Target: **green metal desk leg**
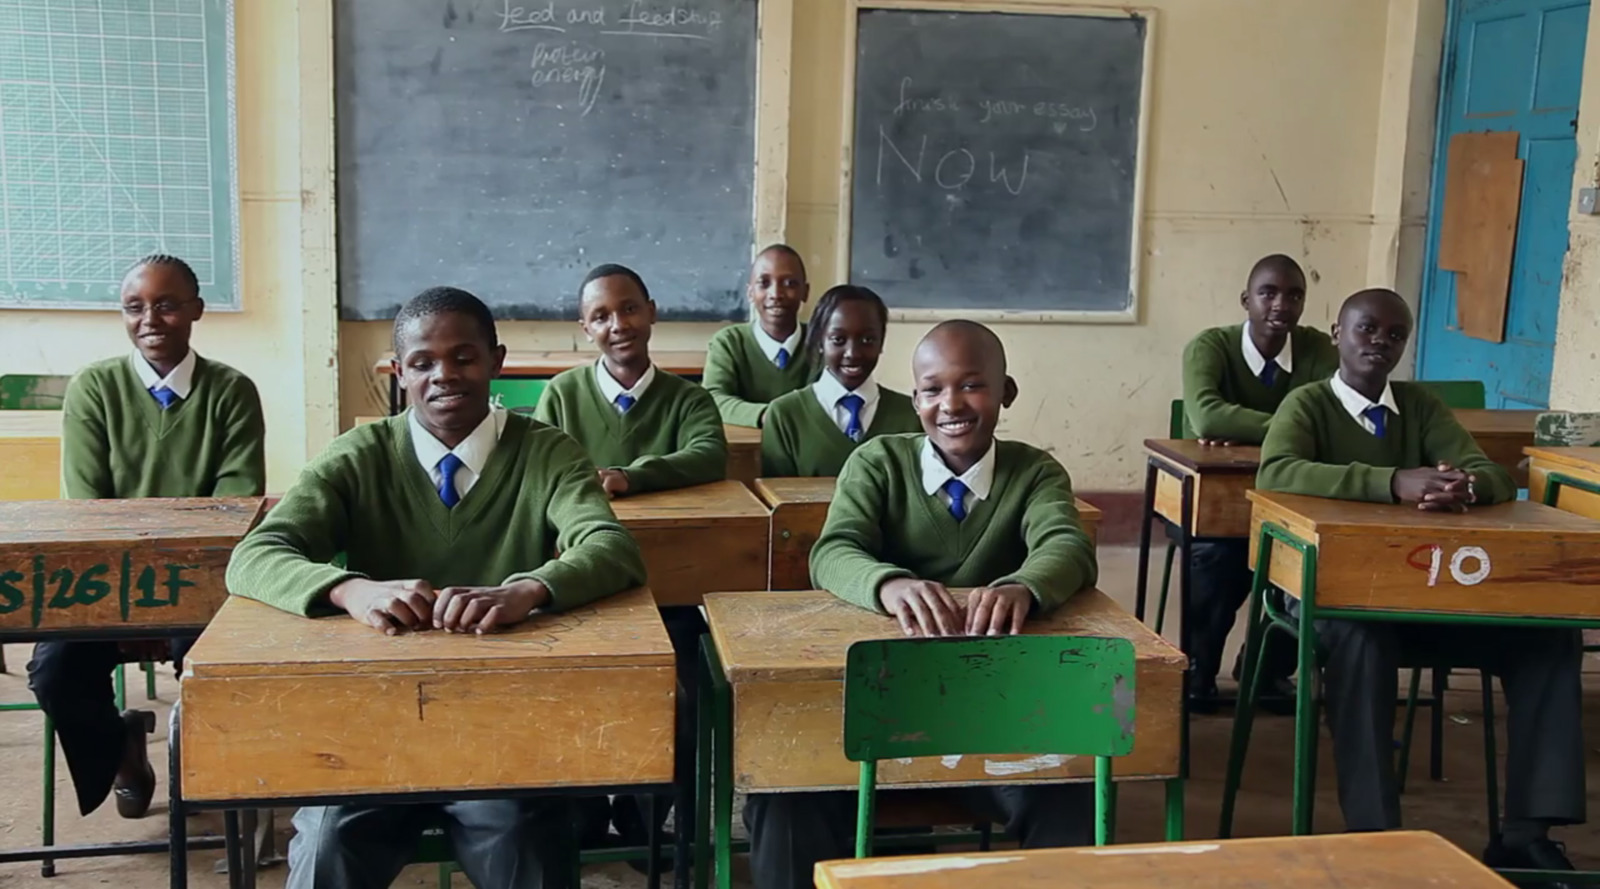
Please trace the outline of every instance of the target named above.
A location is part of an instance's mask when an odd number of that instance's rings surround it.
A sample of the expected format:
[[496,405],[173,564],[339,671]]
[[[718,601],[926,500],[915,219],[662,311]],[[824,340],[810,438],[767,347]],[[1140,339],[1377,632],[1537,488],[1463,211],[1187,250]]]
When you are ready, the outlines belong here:
[[703,636],[700,643],[699,670],[697,676],[699,687],[698,701],[708,702],[698,708],[697,725],[696,775],[697,779],[695,817],[694,882],[695,889],[708,889],[711,842],[710,832],[712,797],[712,733],[714,717],[710,703],[713,699],[711,687],[710,636]]
[[1170,779],[1166,782],[1166,828],[1165,839],[1170,843],[1184,840],[1185,820],[1184,778],[1178,777]]
[[1252,728],[1257,686],[1262,659],[1261,655],[1268,630],[1268,620],[1263,613],[1263,597],[1266,587],[1267,568],[1273,540],[1264,528],[1259,536],[1257,560],[1250,594],[1243,664],[1226,771],[1218,836],[1224,839],[1230,838],[1236,798]]
[[712,747],[714,759],[713,796],[714,804],[715,868],[717,889],[731,889],[732,822],[733,796],[732,715],[731,691],[714,648],[708,648],[712,697],[716,720]]
[[1312,833],[1317,735],[1316,714],[1316,670],[1315,589],[1317,548],[1309,545],[1303,548],[1298,649],[1298,677],[1296,700],[1294,802],[1292,834],[1298,836]]
[[[47,715],[44,720],[43,769],[43,788],[41,828],[42,846],[54,846],[56,765],[56,741],[53,720]],[[41,862],[40,872],[42,877],[53,877],[55,873],[55,860],[46,859]]]

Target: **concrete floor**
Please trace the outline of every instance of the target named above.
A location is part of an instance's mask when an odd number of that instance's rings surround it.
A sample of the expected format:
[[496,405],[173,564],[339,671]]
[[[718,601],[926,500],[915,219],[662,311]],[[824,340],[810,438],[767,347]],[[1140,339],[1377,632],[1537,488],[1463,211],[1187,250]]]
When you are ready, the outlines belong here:
[[[1406,826],[1434,830],[1476,855],[1487,837],[1478,681],[1475,675],[1458,675],[1446,700],[1444,782],[1429,781],[1426,774],[1429,733],[1421,717],[1413,754],[1413,777],[1403,801]],[[0,847],[32,846],[39,842],[41,720],[36,713],[0,713],[0,801]],[[1264,716],[1258,720],[1239,804],[1237,836],[1279,835],[1288,833],[1292,727],[1290,719]],[[168,884],[166,856],[134,856],[59,862],[56,878],[41,879],[37,864],[0,865],[0,887],[47,886],[57,889],[86,889],[114,884],[120,889],[157,889]],[[1232,717],[1226,713],[1195,718],[1192,727],[1192,777],[1188,784],[1186,811],[1190,838],[1215,836]],[[148,818],[138,821],[121,821],[109,804],[87,818],[78,818],[64,764],[58,763],[57,839],[61,843],[165,838],[165,807],[159,801]],[[1119,841],[1128,842],[1161,840],[1163,791],[1157,785],[1124,785],[1119,802]],[[1101,550],[1101,587],[1131,608],[1136,553],[1126,548]],[[1578,867],[1600,867],[1600,829],[1591,824],[1558,831]],[[1342,829],[1333,789],[1333,768],[1324,732],[1317,809],[1319,831]],[[23,672],[28,646],[6,646],[10,672],[0,676],[0,701],[30,701]],[[635,889],[645,882],[623,864],[588,868],[583,884],[588,889]],[[1600,678],[1587,681],[1585,716],[1591,774],[1600,762],[1600,706],[1586,703],[1600,695]],[[151,751],[164,781],[164,756],[158,756],[167,712],[178,688],[168,667],[158,684],[158,734]],[[191,885],[201,889],[226,886],[225,877],[211,873],[220,851],[191,855]],[[436,886],[433,866],[408,869],[396,886]],[[286,870],[281,866],[262,871],[262,889],[282,887]],[[191,823],[191,832],[220,831],[220,816],[207,814]],[[130,671],[131,700],[144,707],[142,685]],[[278,819],[281,849],[287,847],[287,812]],[[740,886],[748,886],[741,861],[736,860]],[[469,885],[463,876],[456,876],[455,887]],[[1592,674],[1600,665],[1590,661],[1585,674]],[[1169,614],[1168,634],[1177,624]],[[1504,754],[1503,730],[1498,749]]]

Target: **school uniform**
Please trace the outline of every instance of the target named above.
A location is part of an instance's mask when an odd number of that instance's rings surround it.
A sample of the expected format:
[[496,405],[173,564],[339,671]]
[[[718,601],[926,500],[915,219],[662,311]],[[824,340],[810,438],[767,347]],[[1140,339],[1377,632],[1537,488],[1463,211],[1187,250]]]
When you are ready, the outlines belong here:
[[[1291,330],[1281,352],[1271,360],[1261,355],[1250,336],[1250,322],[1240,324],[1209,329],[1196,336],[1185,349],[1183,361],[1184,415],[1189,430],[1199,438],[1224,440],[1242,444],[1259,444],[1265,437],[1269,423],[1284,398],[1297,387],[1328,378],[1338,367],[1338,354],[1327,333],[1302,325]],[[1240,607],[1248,597],[1254,573],[1248,559],[1248,540],[1194,542],[1188,567],[1191,583],[1189,646],[1200,694],[1210,690],[1219,671],[1222,653]],[[1274,638],[1267,651],[1267,680],[1285,679],[1295,671],[1293,648]]]
[[805,387],[815,379],[818,369],[813,355],[802,347],[806,326],[798,323],[796,329],[786,340],[778,341],[768,335],[758,321],[722,328],[709,340],[703,383],[706,390],[711,393],[725,424],[760,428],[767,405],[782,395]]
[[838,475],[849,455],[863,442],[879,435],[920,432],[921,423],[910,397],[879,386],[871,376],[854,391],[848,390],[826,369],[810,387],[783,395],[771,403],[764,419],[761,446],[763,475],[769,477],[825,477]]
[[[1506,822],[1581,823],[1585,816],[1584,752],[1581,719],[1581,636],[1578,630],[1324,620],[1316,622],[1323,651],[1324,692],[1337,769],[1340,804],[1348,830],[1394,829],[1401,825],[1392,749],[1398,669],[1411,664],[1475,667],[1499,674],[1507,700]],[[1395,470],[1447,464],[1475,475],[1476,503],[1491,504],[1515,500],[1517,486],[1505,469],[1490,461],[1445,405],[1421,384],[1392,381],[1374,404],[1337,376],[1290,393],[1278,411],[1265,440],[1257,487],[1264,490],[1392,504],[1391,483]]]
[[[327,594],[344,580],[421,578],[433,585],[501,585],[523,579],[538,579],[551,593],[550,611],[566,610],[643,583],[645,572],[637,545],[616,519],[586,454],[568,435],[522,416],[495,410],[452,451],[426,431],[411,411],[346,432],[309,464],[282,500],[236,548],[226,574],[230,591],[309,618],[337,613]],[[565,800],[546,798],[403,806],[342,806],[303,808],[293,818],[298,833],[291,843],[288,889],[388,887],[413,854],[422,831],[432,823],[445,826],[461,867],[475,885],[529,889],[570,885],[571,820]],[[469,744],[441,751],[441,755],[480,756]]]
[[[65,397],[62,432],[62,497],[69,499],[124,499],[161,497],[260,496],[265,490],[264,423],[259,394],[249,378],[222,363],[204,359],[192,351],[164,378],[137,352],[91,364],[72,378]],[[28,666],[29,684],[42,710],[53,720],[83,815],[95,810],[109,793],[130,737],[115,707],[111,672],[117,664],[132,661],[115,642],[40,642]],[[169,651],[177,664],[197,637],[175,639]]]
[[[924,435],[888,435],[864,443],[845,463],[823,530],[809,560],[814,584],[849,602],[884,614],[877,592],[886,580],[914,577],[936,581],[954,588],[1020,583],[1033,592],[1036,612],[1047,613],[1097,581],[1096,552],[1079,524],[1068,474],[1049,454],[1018,441],[996,441],[987,454],[965,473],[953,474]],[[796,889],[809,886],[816,861],[851,856],[856,792],[750,794],[744,811],[751,842],[751,863],[757,889]],[[964,802],[1017,834],[1026,848],[1080,845],[1092,842],[1092,788],[1084,784],[973,787],[962,791]]]

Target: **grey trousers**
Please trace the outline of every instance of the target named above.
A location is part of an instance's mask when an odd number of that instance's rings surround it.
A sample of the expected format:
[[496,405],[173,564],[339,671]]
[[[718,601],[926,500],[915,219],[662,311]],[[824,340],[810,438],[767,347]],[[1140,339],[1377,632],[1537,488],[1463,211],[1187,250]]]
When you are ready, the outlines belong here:
[[425,828],[442,825],[449,837],[458,865],[478,889],[569,889],[572,884],[573,837],[570,805],[566,799],[554,797],[538,799],[469,801],[435,805],[309,807],[300,809],[293,818],[296,834],[289,845],[289,874],[285,889],[387,889],[411,860]]
[[1328,656],[1323,666],[1328,726],[1333,738],[1340,804],[1348,831],[1395,829],[1402,825],[1394,768],[1393,744],[1399,669],[1414,664],[1486,669],[1500,678],[1506,699],[1507,756],[1504,815],[1508,819],[1532,819],[1555,825],[1581,823],[1585,818],[1585,781],[1581,710],[1581,633],[1575,629],[1503,628],[1336,620],[1317,621],[1318,639]]
[[[813,866],[820,861],[854,857],[857,793],[850,791],[752,794],[746,800],[743,817],[750,840],[751,871],[756,889],[813,889]],[[998,823],[1020,838],[1023,848],[1049,848],[1093,844],[1093,784],[1068,784],[973,787],[959,790],[962,804]],[[916,791],[888,791],[908,794]]]

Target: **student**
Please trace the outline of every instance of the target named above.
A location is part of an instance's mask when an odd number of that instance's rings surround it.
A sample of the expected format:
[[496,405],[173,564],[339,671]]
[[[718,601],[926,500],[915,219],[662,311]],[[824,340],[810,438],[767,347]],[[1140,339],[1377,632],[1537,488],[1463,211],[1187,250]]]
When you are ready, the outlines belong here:
[[[65,395],[62,432],[62,497],[69,499],[261,496],[265,489],[264,422],[258,391],[247,377],[222,363],[200,357],[190,347],[193,325],[204,315],[197,276],[182,259],[157,253],[140,260],[125,274],[120,293],[122,318],[134,352],[93,363],[74,376]],[[28,666],[29,684],[42,710],[53,720],[75,787],[81,813],[88,815],[113,792],[120,816],[137,819],[147,813],[155,790],[155,774],[148,759],[146,735],[154,729],[153,711],[116,711],[111,673],[117,664],[169,659],[180,664],[195,636],[170,641],[88,642],[39,642]]]
[[715,399],[725,424],[760,428],[767,404],[784,394],[804,387],[814,380],[816,371],[810,354],[800,348],[806,328],[799,320],[799,311],[810,293],[803,261],[793,248],[780,244],[767,247],[757,257],[751,269],[746,291],[756,317],[749,326],[737,325],[719,330],[709,342],[703,384]]
[[839,285],[824,293],[807,329],[805,351],[825,369],[812,386],[779,397],[768,407],[762,437],[762,473],[767,477],[836,476],[857,445],[877,435],[918,432],[922,426],[909,396],[880,387],[873,377],[882,349],[887,326],[888,310],[876,292],[862,286]]
[[[342,435],[306,467],[288,493],[236,549],[226,574],[230,591],[309,618],[342,613],[390,636],[411,631],[485,633],[519,623],[536,610],[563,611],[643,583],[645,570],[635,542],[613,515],[590,462],[577,444],[561,431],[490,406],[489,385],[506,357],[487,306],[466,291],[436,286],[411,299],[396,316],[394,330],[395,369],[412,407],[402,415],[358,427]],[[388,886],[411,859],[423,829],[436,823],[446,827],[457,860],[475,886],[535,888],[571,886],[571,821],[565,801],[549,798],[396,806],[349,805],[301,808],[293,818],[297,833],[290,847],[289,889],[331,886],[376,889]],[[441,740],[440,755],[474,755]]]
[[[1393,766],[1392,731],[1398,692],[1397,672],[1404,662],[1445,662],[1488,669],[1500,676],[1507,700],[1506,809],[1501,844],[1486,851],[1485,862],[1498,867],[1570,869],[1571,865],[1547,833],[1550,826],[1581,823],[1585,817],[1585,758],[1581,719],[1581,640],[1579,630],[1329,620],[1317,622],[1318,639],[1327,656],[1323,664],[1328,720],[1334,743],[1340,803],[1348,831],[1398,829],[1400,810]],[[1442,402],[1421,384],[1389,381],[1414,327],[1410,310],[1393,290],[1362,290],[1344,302],[1333,330],[1341,367],[1332,379],[1299,389],[1285,398],[1266,437],[1257,485],[1264,490],[1369,502],[1413,504],[1421,510],[1458,511],[1516,499],[1517,487],[1507,471],[1489,460]]]
[[[1337,367],[1337,354],[1326,333],[1298,325],[1305,306],[1306,278],[1298,263],[1284,254],[1266,255],[1253,266],[1239,300],[1248,317],[1242,324],[1208,329],[1194,338],[1185,349],[1183,364],[1184,406],[1187,423],[1204,444],[1261,444],[1273,414],[1286,395],[1295,388],[1329,377]],[[1214,711],[1222,654],[1240,606],[1247,600],[1254,574],[1248,560],[1247,539],[1193,543],[1191,549],[1190,654],[1194,663],[1190,707],[1194,712]],[[1288,679],[1295,670],[1294,648],[1275,636],[1267,648],[1264,706],[1274,712],[1293,713],[1294,688]]]
[[574,368],[556,376],[541,396],[534,415],[539,421],[561,428],[581,444],[598,467],[603,489],[612,497],[721,481],[726,476],[727,443],[713,398],[700,386],[653,366],[648,349],[657,308],[641,278],[625,265],[603,264],[588,272],[579,290],[579,324],[590,341],[598,345],[603,356],[591,367]]
[[[674,489],[722,480],[726,477],[727,443],[712,395],[699,386],[652,365],[648,348],[657,309],[641,277],[625,266],[606,263],[588,272],[579,290],[579,323],[588,338],[599,346],[603,356],[591,367],[573,368],[557,376],[541,396],[534,417],[564,430],[583,446],[599,469],[603,486],[612,497],[655,490]],[[679,719],[675,766],[684,779],[693,774],[698,641],[707,628],[697,606],[668,606],[661,613],[675,649],[683,717]],[[609,814],[625,844],[642,845],[646,840],[644,798],[618,797]],[[586,845],[603,835],[604,819],[596,797],[580,801]]]
[[[969,321],[949,321],[935,327],[918,345],[913,360],[916,405],[925,434],[880,436],[859,447],[846,462],[822,532],[809,560],[814,583],[847,601],[895,617],[907,636],[1003,635],[1019,632],[1031,615],[1048,613],[1097,580],[1096,552],[1079,524],[1068,474],[1049,454],[1020,442],[995,440],[999,413],[1017,397],[1000,341],[989,329]],[[756,889],[797,889],[810,886],[815,861],[851,855],[857,794],[842,792],[749,795],[744,813],[751,840],[751,863]],[[1027,848],[1088,844],[1092,839],[1092,791],[1086,784],[976,787],[963,792],[970,806],[1005,823]],[[961,587],[976,588],[959,602],[950,590]]]

